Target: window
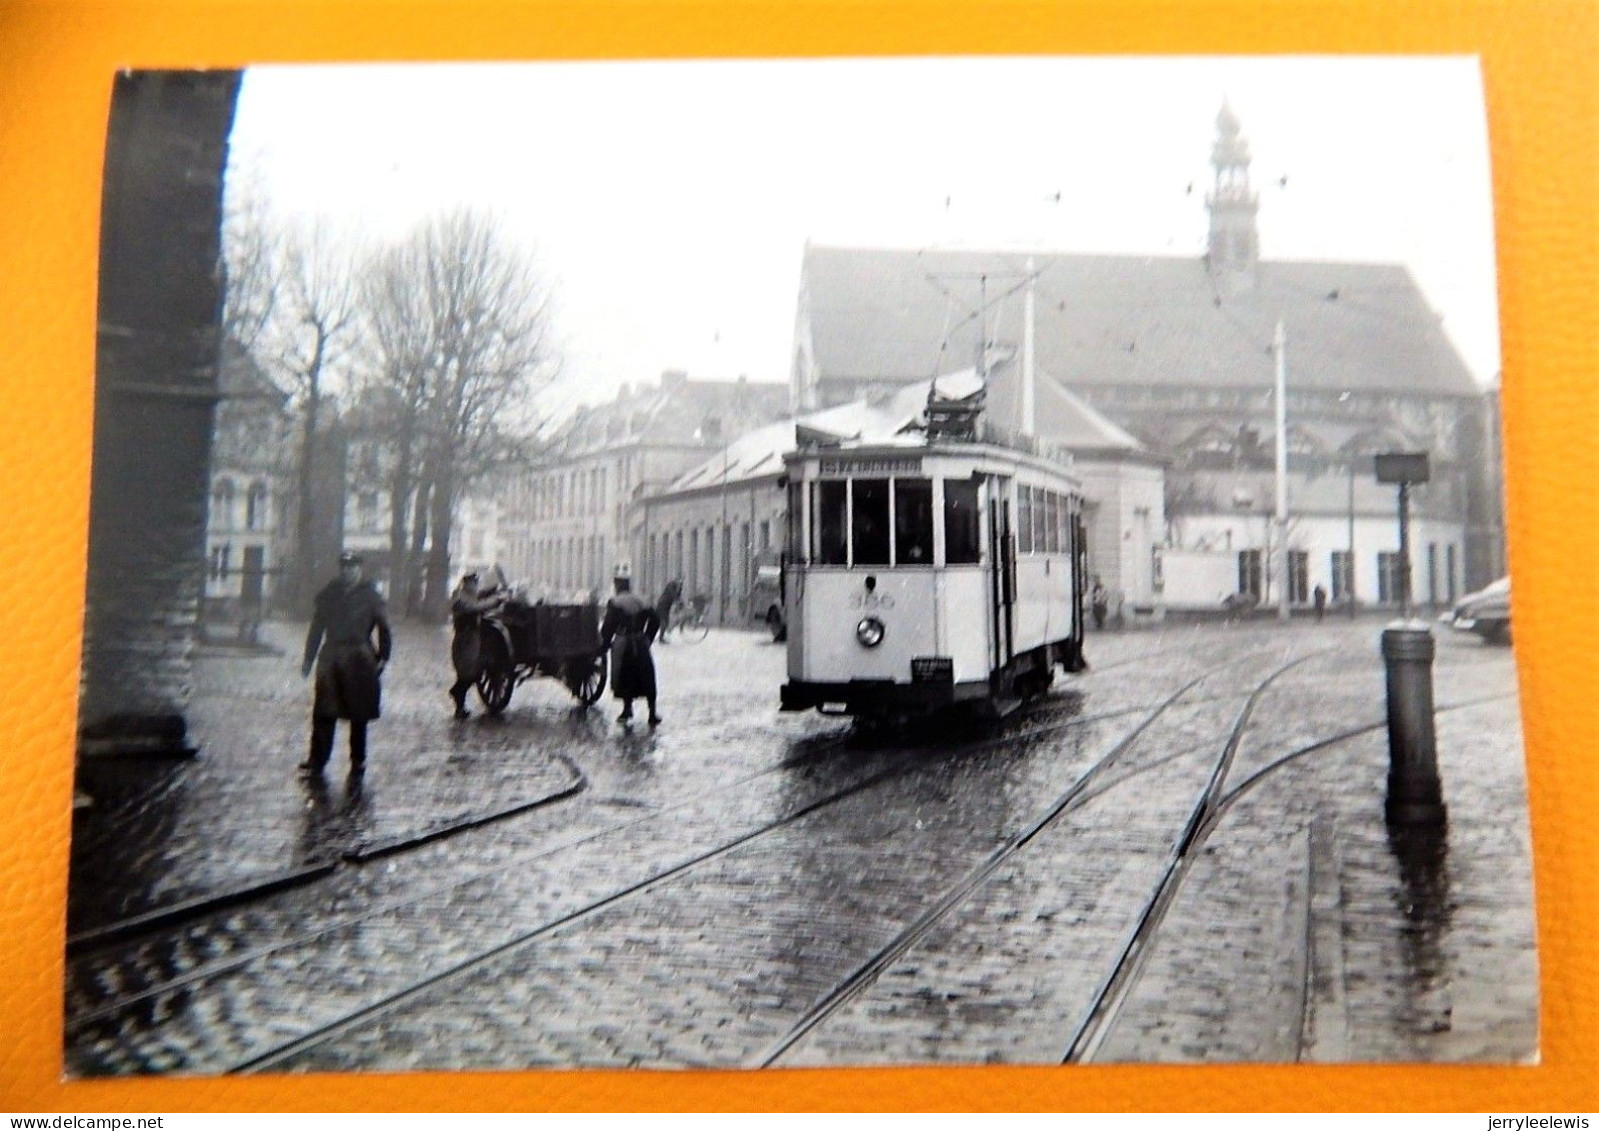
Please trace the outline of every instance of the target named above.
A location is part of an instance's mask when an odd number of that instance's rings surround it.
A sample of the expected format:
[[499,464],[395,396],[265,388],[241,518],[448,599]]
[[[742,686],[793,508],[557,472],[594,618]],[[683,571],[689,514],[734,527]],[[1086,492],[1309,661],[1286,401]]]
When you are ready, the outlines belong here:
[[1401,578],[1400,573],[1400,558],[1398,552],[1379,552],[1377,556],[1379,600],[1384,603],[1398,603],[1400,599]]
[[886,565],[890,563],[889,480],[854,480],[852,484],[853,497],[852,516],[853,560],[855,565]]
[[1457,549],[1455,545],[1451,543],[1446,546],[1446,581],[1447,603],[1453,605],[1457,598],[1457,561],[1456,557]]
[[247,494],[246,509],[246,528],[252,531],[264,528],[267,520],[267,486],[259,481],[252,484]]
[[1428,583],[1428,599],[1430,604],[1437,605],[1439,596],[1438,571],[1438,547],[1436,543],[1429,543],[1427,553]]
[[1032,527],[1034,510],[1033,499],[1034,491],[1031,487],[1023,485],[1018,487],[1017,529],[1017,552],[1022,553],[1032,553],[1035,549]]
[[1350,551],[1331,551],[1331,563],[1332,601],[1344,601],[1349,599],[1353,591],[1353,578],[1351,573],[1353,561]]
[[813,544],[811,558],[814,563],[824,565],[846,565],[848,560],[847,515],[847,483],[843,481],[826,481],[813,484],[814,510],[812,528]]
[[769,520],[763,520],[758,524],[759,538],[757,550],[763,552],[770,548],[771,540],[771,524]]
[[977,481],[947,479],[943,481],[944,492],[945,564],[975,564],[981,560],[978,488]]
[[1258,600],[1262,593],[1262,571],[1261,550],[1253,549],[1238,552],[1238,593],[1251,595]]
[[[1043,518],[1044,533],[1042,549],[1049,553],[1058,553],[1062,550],[1059,516],[1055,503],[1058,496],[1051,492],[1038,492],[1038,502],[1044,511]],[[1035,520],[1035,531],[1039,525]]]
[[371,532],[378,529],[378,495],[374,492],[362,492],[357,499],[357,528],[363,532]]
[[904,479],[895,481],[895,562],[900,565],[932,565],[933,524],[932,482],[925,479]]
[[805,551],[803,532],[803,488],[801,483],[791,481],[787,488],[787,530],[786,551],[789,559],[796,562],[808,560]]
[[1309,601],[1308,565],[1309,557],[1308,552],[1300,550],[1288,550],[1288,578],[1290,603],[1303,604]]
[[232,513],[235,495],[233,483],[228,479],[222,479],[213,488],[211,518],[213,525],[223,529],[231,528],[233,518]]

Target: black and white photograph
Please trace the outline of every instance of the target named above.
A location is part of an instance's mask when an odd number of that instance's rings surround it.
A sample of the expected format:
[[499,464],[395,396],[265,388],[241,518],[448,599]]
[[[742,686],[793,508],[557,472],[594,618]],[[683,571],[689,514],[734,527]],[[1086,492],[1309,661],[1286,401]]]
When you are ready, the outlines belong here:
[[497,1069],[746,1070],[934,1065],[1538,1063],[1540,1002],[1531,841],[1506,539],[1492,182],[1481,70],[1473,57],[1089,57],[1080,56],[291,65],[121,72],[108,82],[86,598],[66,920],[63,1068],[68,1078]]

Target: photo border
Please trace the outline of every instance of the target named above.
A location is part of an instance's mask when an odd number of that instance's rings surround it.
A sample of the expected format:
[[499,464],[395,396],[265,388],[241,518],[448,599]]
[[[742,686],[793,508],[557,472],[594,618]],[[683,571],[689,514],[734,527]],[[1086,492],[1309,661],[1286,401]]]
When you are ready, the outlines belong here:
[[[1391,0],[1124,0],[1120,2],[689,0],[272,3],[261,0],[168,0],[137,4],[5,2],[0,14],[0,369],[10,421],[0,432],[7,496],[0,529],[1,687],[0,789],[10,821],[0,846],[0,1110],[77,1112],[317,1110],[1322,1110],[1547,1112],[1599,1110],[1599,953],[1592,947],[1599,851],[1593,626],[1599,543],[1595,460],[1599,355],[1599,5],[1537,0],[1395,6]],[[1516,585],[1516,637],[1535,859],[1542,1018],[1541,1063],[1535,1067],[1429,1066],[974,1067],[763,1071],[540,1071],[61,1081],[63,952],[88,511],[100,188],[112,76],[117,68],[234,67],[273,62],[967,55],[1445,54],[1481,57],[1493,163],[1501,327],[1509,548]]]

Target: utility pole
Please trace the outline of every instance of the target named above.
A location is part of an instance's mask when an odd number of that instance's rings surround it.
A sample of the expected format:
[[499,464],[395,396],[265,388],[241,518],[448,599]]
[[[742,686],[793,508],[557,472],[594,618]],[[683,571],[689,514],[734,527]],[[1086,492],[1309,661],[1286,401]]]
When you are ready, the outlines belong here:
[[1279,319],[1275,330],[1273,350],[1275,357],[1275,428],[1276,432],[1275,471],[1276,480],[1275,523],[1277,532],[1278,558],[1276,573],[1279,585],[1278,594],[1278,620],[1285,622],[1290,618],[1287,531],[1287,443],[1286,420],[1286,338],[1284,323]]
[[1026,266],[1027,279],[1024,308],[1024,327],[1020,431],[1024,437],[1032,438],[1036,432],[1035,405],[1035,328],[1036,272],[1034,260],[1029,256]]

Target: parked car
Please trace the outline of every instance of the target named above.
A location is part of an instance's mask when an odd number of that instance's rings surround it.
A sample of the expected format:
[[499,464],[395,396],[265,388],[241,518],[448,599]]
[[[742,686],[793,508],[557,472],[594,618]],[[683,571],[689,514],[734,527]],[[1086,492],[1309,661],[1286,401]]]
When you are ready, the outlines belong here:
[[786,623],[783,604],[781,566],[774,564],[758,564],[753,581],[750,598],[749,617],[752,622],[765,623],[775,642],[786,641]]
[[1465,596],[1442,618],[1456,630],[1474,632],[1487,642],[1508,645],[1511,641],[1510,578],[1504,576],[1478,591]]

